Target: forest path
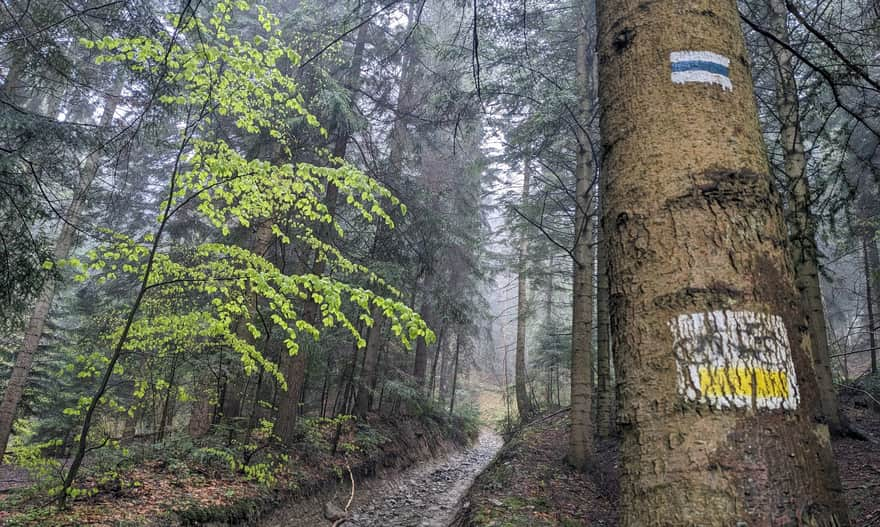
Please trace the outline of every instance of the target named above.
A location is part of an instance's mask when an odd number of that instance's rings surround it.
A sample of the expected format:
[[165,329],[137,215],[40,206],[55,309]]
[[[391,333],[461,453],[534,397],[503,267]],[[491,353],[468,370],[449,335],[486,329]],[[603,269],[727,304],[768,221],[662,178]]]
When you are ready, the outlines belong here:
[[[416,465],[398,473],[356,482],[354,499],[350,509],[350,519],[340,525],[348,527],[446,527],[455,516],[460,500],[467,492],[476,477],[489,463],[502,445],[502,439],[492,431],[483,431],[475,444],[467,449],[455,452],[444,458],[439,458]],[[329,526],[333,523],[323,518],[324,496],[289,504],[276,511],[259,523],[261,527]],[[350,491],[350,481],[346,480],[337,489],[335,504],[342,507],[348,499]]]

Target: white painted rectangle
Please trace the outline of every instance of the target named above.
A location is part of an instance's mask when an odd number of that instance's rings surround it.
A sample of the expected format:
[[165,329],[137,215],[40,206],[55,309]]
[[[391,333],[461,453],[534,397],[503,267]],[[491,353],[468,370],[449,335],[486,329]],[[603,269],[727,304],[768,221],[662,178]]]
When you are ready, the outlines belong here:
[[729,74],[730,60],[724,56],[710,51],[679,51],[670,53],[671,77],[672,82],[676,84],[699,83],[720,85],[724,90],[732,90],[732,84]]
[[677,366],[679,395],[690,401],[706,404],[720,409],[731,408],[776,409],[795,410],[799,403],[797,380],[791,356],[791,349],[784,323],[780,316],[744,311],[719,310],[710,312],[683,314],[668,322],[673,335],[673,349]]

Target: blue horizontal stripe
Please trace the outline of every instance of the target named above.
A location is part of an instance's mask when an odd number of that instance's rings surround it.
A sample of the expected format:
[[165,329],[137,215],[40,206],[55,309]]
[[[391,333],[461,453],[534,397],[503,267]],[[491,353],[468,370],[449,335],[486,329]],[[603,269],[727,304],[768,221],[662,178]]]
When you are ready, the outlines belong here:
[[687,60],[689,61],[678,61],[672,63],[672,72],[703,71],[729,77],[729,68],[717,63],[706,61]]

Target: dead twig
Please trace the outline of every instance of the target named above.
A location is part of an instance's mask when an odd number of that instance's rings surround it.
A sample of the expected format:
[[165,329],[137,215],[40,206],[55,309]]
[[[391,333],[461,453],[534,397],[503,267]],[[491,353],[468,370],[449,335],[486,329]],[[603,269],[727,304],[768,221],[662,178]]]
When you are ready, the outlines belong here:
[[346,467],[350,476],[351,486],[350,496],[348,501],[345,506],[344,511],[344,515],[333,522],[332,527],[337,527],[342,524],[349,519],[349,510],[353,501],[355,494],[355,482],[351,468],[349,463],[346,463]]
[[351,505],[355,494],[355,483],[352,471],[349,464],[347,462],[346,466],[348,470],[350,476],[351,486],[351,490],[350,497],[345,507],[345,511],[348,512]]
[[880,403],[871,393],[866,390],[857,387],[850,384],[835,382],[835,384],[840,387],[845,389],[849,389],[860,392],[869,398],[880,408]]

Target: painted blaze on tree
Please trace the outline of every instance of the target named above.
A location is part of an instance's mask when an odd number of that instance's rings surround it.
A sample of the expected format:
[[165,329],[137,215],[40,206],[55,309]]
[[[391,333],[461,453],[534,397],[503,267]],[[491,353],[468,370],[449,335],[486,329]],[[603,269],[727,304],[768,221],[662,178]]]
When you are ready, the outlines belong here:
[[787,236],[778,199],[772,188],[735,1],[645,2],[599,1],[599,75],[607,201],[603,213],[607,229],[611,306],[615,355],[620,376],[622,449],[621,520],[623,526],[677,525],[725,526],[742,525],[846,525],[848,521],[825,424],[821,424],[810,346],[786,249]]
[[779,409],[793,410],[797,408],[799,399],[796,373],[793,366],[787,334],[781,317],[744,311],[737,312],[724,310],[705,313],[695,313],[678,316],[668,324],[674,336],[673,346],[678,374],[678,394],[686,400],[704,403],[719,409],[730,408]]

